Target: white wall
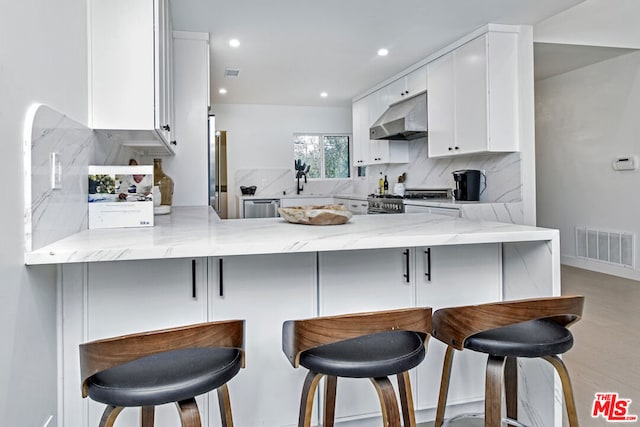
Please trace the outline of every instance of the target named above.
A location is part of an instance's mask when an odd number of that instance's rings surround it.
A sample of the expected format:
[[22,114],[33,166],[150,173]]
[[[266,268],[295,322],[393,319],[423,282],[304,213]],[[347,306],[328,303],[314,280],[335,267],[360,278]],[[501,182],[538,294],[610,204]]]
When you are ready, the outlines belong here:
[[[550,78],[536,82],[536,136],[538,225],[560,229],[562,262],[640,280],[640,251],[637,241],[640,237],[640,170],[617,173],[610,164],[616,155],[640,155],[640,52],[635,52]],[[575,259],[575,226],[585,226],[606,231],[628,231],[636,233],[635,270],[620,267],[614,268],[596,261],[583,262]]]
[[[0,233],[2,240],[0,247],[0,337],[3,343],[0,347],[0,426],[42,426],[50,416],[56,414],[57,378],[56,367],[56,270],[52,267],[25,267],[23,261],[23,151],[22,147],[24,115],[29,105],[35,102],[47,103],[82,123],[87,123],[87,61],[86,0],[60,0],[53,2],[34,0],[2,1],[0,20],[0,146],[2,150],[2,166],[0,170],[0,182],[4,182],[5,194],[3,207],[0,211]],[[56,425],[55,415],[49,426]]]
[[300,132],[318,133],[324,132],[352,133],[351,107],[340,108],[268,105],[255,105],[219,104],[213,107],[213,113],[216,117],[216,129],[227,130],[229,218],[236,217],[236,196],[240,191],[234,180],[236,170],[257,169],[291,169],[293,178],[293,134]]

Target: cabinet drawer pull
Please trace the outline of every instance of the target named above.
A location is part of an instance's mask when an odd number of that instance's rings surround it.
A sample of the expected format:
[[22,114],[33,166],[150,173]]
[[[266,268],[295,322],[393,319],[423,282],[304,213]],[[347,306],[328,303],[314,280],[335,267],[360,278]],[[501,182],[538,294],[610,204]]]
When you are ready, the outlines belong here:
[[224,296],[224,291],[223,272],[223,260],[221,257],[219,260],[219,296],[222,297]]
[[405,277],[405,280],[408,284],[410,281],[410,261],[409,257],[410,253],[409,249],[406,249],[403,253],[404,257],[405,255],[406,269],[406,274],[402,275]]
[[429,248],[424,251],[426,258],[426,271],[425,275],[427,279],[427,281],[431,282],[431,252],[430,248]]
[[195,299],[197,298],[197,292],[196,273],[196,260],[192,258],[192,298]]
[[168,132],[170,132],[170,125],[166,124],[168,125],[164,125],[163,124],[162,129]]

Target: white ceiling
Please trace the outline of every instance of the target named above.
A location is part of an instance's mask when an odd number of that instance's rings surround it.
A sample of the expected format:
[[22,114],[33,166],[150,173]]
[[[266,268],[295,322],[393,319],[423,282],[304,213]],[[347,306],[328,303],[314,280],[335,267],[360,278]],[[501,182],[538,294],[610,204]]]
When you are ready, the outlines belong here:
[[[581,2],[582,0],[327,0],[320,1],[299,0],[171,0],[174,30],[210,32],[211,41],[211,75],[213,103],[313,105],[320,106],[349,106],[353,97],[426,57],[437,50],[488,23],[517,24],[535,24]],[[224,77],[225,68],[240,69],[240,75],[234,79]],[[390,50],[388,57],[378,57],[376,53],[381,46]],[[240,48],[232,48],[227,44],[230,38],[239,38]],[[227,95],[217,94],[220,87],[228,89]],[[327,99],[318,96],[324,91],[328,93]]]

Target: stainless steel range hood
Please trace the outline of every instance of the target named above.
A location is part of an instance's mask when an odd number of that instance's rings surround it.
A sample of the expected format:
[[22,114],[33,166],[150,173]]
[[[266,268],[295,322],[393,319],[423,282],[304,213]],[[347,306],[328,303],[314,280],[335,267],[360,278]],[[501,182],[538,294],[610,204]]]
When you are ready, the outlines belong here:
[[373,125],[370,129],[370,139],[375,140],[409,140],[426,137],[427,135],[427,99],[426,92],[422,92],[409,98],[391,105]]

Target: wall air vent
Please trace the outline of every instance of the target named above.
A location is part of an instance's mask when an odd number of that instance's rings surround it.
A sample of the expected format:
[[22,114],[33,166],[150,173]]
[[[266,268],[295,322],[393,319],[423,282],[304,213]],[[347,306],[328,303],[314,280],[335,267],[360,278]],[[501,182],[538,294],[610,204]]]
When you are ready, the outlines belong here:
[[224,72],[224,77],[234,78],[238,77],[240,70],[238,69],[231,69],[227,68]]
[[634,268],[634,258],[635,236],[633,232],[619,232],[596,230],[585,227],[576,227],[576,255],[580,258],[590,259],[599,261],[614,265]]

